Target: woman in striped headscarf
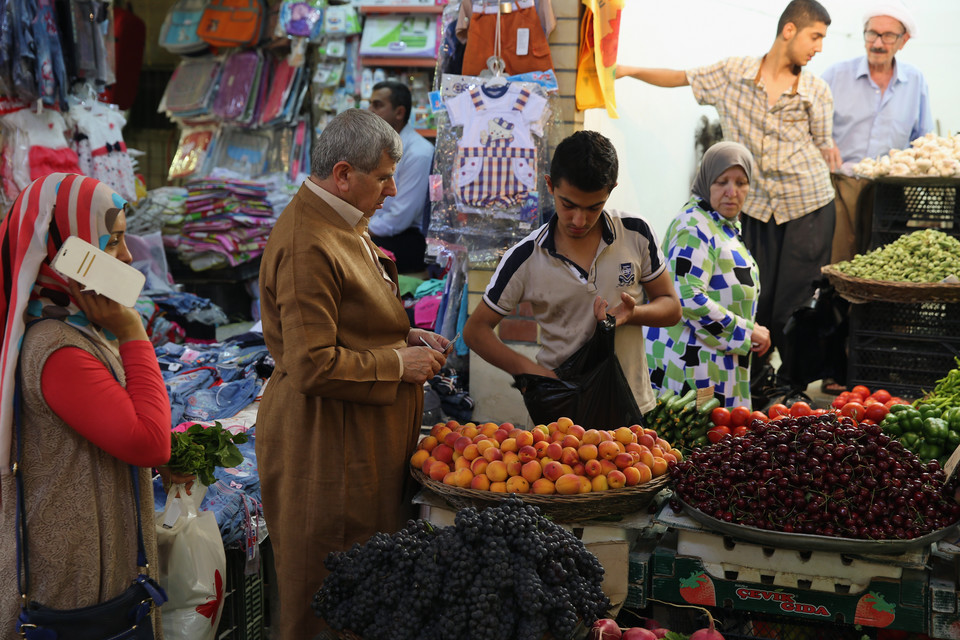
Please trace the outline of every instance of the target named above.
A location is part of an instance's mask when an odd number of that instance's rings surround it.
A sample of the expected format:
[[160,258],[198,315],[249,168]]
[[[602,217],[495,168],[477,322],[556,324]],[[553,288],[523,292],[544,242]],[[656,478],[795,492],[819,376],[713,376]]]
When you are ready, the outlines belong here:
[[[19,448],[18,475],[23,487],[28,536],[29,600],[57,609],[73,609],[104,602],[123,592],[138,574],[135,500],[130,464],[138,469],[144,540],[152,572],[157,564],[149,467],[163,465],[170,456],[169,403],[157,361],[138,313],[96,293],[81,291],[78,284],[59,275],[50,264],[66,237],[76,235],[128,264],[132,259],[125,243],[125,201],[104,184],[88,177],[59,173],[36,180],[21,193],[0,226],[0,326],[0,577],[0,637],[12,637],[20,607],[14,534],[16,499],[12,467]],[[13,410],[15,396],[19,396],[22,442],[18,444]]]

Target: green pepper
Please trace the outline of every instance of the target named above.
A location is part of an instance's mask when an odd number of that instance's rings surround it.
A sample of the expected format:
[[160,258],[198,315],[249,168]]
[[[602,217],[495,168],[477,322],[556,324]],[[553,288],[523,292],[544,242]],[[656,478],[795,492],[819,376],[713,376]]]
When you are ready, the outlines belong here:
[[907,411],[912,410],[912,406],[908,404],[895,404],[890,407],[890,412],[894,414],[898,414]]
[[883,432],[892,437],[896,437],[898,438],[904,433],[902,427],[895,421],[888,422],[884,421],[881,425]]
[[910,409],[902,413],[899,417],[899,423],[905,432],[910,431],[918,434],[922,433],[923,421],[920,412],[914,409]]
[[948,421],[948,425],[951,430],[960,431],[960,407],[953,407],[944,412],[942,418]]
[[960,446],[960,431],[948,430],[947,432],[946,445],[947,449],[953,450]]
[[920,408],[919,410],[922,418],[925,420],[929,418],[941,418],[941,411],[937,406],[927,405],[927,408]]
[[[941,443],[946,439],[948,430],[947,423],[938,417],[928,417],[923,422],[923,432],[926,440],[937,444]],[[939,456],[930,456],[934,458]]]
[[916,452],[917,456],[922,460],[927,461],[937,458],[943,455],[943,451],[941,447],[931,443],[925,442],[920,446]]
[[915,432],[907,431],[899,438],[904,447],[911,451],[915,451],[920,440],[920,435]]

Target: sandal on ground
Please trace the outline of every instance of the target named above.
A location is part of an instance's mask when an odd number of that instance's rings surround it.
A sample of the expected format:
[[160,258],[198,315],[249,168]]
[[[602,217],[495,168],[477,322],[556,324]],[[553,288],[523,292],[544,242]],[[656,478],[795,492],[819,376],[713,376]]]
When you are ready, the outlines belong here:
[[847,390],[847,387],[831,378],[825,378],[822,382],[820,388],[821,393],[836,396]]

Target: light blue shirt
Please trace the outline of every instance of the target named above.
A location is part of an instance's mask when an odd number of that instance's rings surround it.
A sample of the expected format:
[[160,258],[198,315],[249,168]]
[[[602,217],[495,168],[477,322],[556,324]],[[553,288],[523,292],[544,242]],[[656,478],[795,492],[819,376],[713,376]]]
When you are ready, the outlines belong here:
[[894,59],[895,76],[883,93],[870,76],[866,55],[831,65],[821,76],[829,84],[834,100],[833,134],[844,163],[854,163],[868,157],[877,158],[888,153],[892,149],[908,148],[911,141],[931,131],[933,127],[927,84],[921,72],[913,66]]
[[400,133],[403,150],[402,158],[397,165],[394,178],[396,183],[397,195],[386,199],[381,209],[375,212],[369,223],[369,233],[374,236],[394,236],[420,224],[427,198],[429,175],[431,170],[434,148],[432,144],[419,134],[409,121]]

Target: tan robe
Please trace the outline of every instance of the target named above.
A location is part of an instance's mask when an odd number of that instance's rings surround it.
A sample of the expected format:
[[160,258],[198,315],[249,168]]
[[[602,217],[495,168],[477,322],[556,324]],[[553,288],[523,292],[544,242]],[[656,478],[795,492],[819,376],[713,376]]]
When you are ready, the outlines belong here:
[[[97,350],[75,330],[60,322],[44,321],[28,329],[22,348],[23,450],[21,465],[27,523],[30,579],[29,599],[56,609],[71,609],[85,607],[109,600],[126,590],[138,575],[136,525],[130,465],[103,451],[58,418],[44,401],[39,382],[45,361],[55,350],[67,346],[76,346],[111,364],[121,385],[126,385],[122,362],[106,349]],[[8,469],[3,469],[0,517],[0,633],[0,638],[13,638],[20,602],[16,579],[15,528],[15,482]],[[152,576],[156,579],[156,542],[150,469],[139,469],[141,513],[144,539]],[[159,615],[154,615],[155,637],[160,640]],[[108,406],[90,409],[109,414]]]
[[[371,259],[361,234],[304,185],[278,219],[263,256],[260,273],[261,313],[265,342],[276,364],[258,412],[256,448],[265,516],[275,555],[280,611],[273,629],[274,640],[308,640],[325,627],[309,606],[327,572],[322,563],[330,551],[345,550],[378,531],[396,532],[413,514],[405,489],[411,486],[406,464],[415,447],[422,411],[423,396],[421,386],[400,381],[400,361],[394,349],[404,347],[410,324],[401,301]],[[378,257],[395,283],[398,277],[394,264],[378,251]]]

